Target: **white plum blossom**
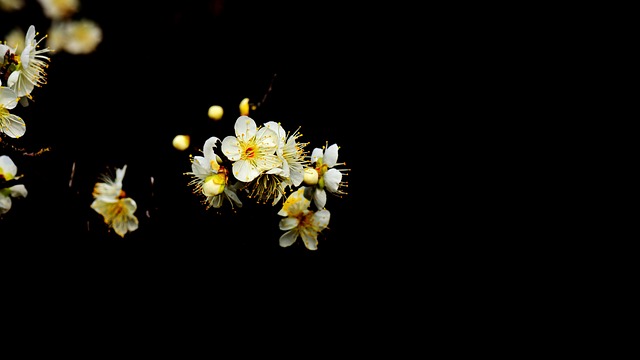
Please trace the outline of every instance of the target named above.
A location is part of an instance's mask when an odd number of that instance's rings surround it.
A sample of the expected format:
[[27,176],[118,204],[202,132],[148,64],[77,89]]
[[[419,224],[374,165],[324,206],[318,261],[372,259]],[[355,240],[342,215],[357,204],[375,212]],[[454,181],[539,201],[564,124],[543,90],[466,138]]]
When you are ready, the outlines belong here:
[[185,173],[193,178],[189,184],[193,188],[195,193],[204,195],[207,208],[219,208],[223,205],[223,200],[227,199],[232,206],[242,207],[242,203],[236,193],[236,186],[229,184],[229,180],[228,171],[225,167],[220,165],[221,159],[215,154],[214,150],[216,143],[220,141],[217,137],[211,137],[205,141],[203,152],[203,156],[193,156],[191,159],[192,172]]
[[[319,210],[325,207],[327,199],[327,192],[340,196],[346,193],[340,188],[343,186],[342,181],[343,171],[346,172],[346,169],[339,169],[335,166],[342,165],[345,163],[337,163],[339,146],[334,144],[324,150],[320,148],[316,148],[311,152],[310,161],[313,165],[311,169],[317,171],[317,182],[313,183],[306,183],[306,185],[311,185],[308,190],[313,198],[314,203]],[[314,178],[307,174],[308,178]]]
[[19,56],[14,56],[14,69],[9,76],[7,81],[7,85],[16,92],[17,96],[21,98],[26,97],[22,104],[27,106],[26,98],[32,99],[31,93],[35,86],[39,87],[46,83],[46,69],[49,65],[50,58],[44,55],[52,50],[48,48],[40,48],[40,43],[46,36],[36,40],[37,32],[32,24],[27,31],[25,38],[24,47]]
[[281,247],[287,247],[295,243],[298,237],[302,238],[306,248],[310,250],[316,250],[318,244],[317,235],[328,226],[330,219],[330,212],[325,209],[315,211],[309,210],[310,201],[304,197],[304,192],[305,188],[302,187],[289,195],[278,215],[286,217],[280,220],[279,225],[280,230],[287,231],[279,238],[279,243]]
[[221,148],[224,155],[233,162],[232,171],[235,178],[243,182],[249,182],[253,180],[263,173],[280,166],[281,162],[275,152],[278,145],[278,135],[272,130],[266,127],[262,127],[258,128],[254,120],[247,116],[240,116],[236,121],[234,128],[236,136],[228,136],[223,139]]

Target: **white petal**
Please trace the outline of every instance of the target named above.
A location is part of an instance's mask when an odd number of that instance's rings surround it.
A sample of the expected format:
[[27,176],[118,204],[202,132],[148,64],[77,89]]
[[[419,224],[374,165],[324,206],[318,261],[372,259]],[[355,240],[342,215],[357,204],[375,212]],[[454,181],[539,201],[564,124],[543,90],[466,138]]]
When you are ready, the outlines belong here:
[[124,176],[125,176],[127,165],[123,165],[125,166],[122,168],[117,168],[116,171],[116,175],[115,182],[117,186],[121,189],[122,184]]
[[223,153],[229,160],[234,161],[240,160],[241,156],[241,151],[240,144],[237,138],[232,136],[226,136],[222,142],[221,149]]
[[211,138],[207,139],[204,145],[203,152],[204,156],[207,161],[207,163],[210,163],[210,161],[215,159],[215,154],[213,149],[217,146],[216,143],[220,140],[216,137],[209,137]]
[[9,188],[10,192],[10,195],[15,198],[20,197],[26,197],[28,194],[27,190],[25,186],[21,184],[17,185],[14,185]]
[[192,164],[192,172],[197,176],[203,178],[211,174],[211,168],[210,163],[205,160],[204,157],[200,156],[194,156]]
[[17,167],[10,157],[6,155],[2,155],[1,157],[0,155],[0,169],[6,174],[10,174],[12,177],[16,175],[17,171]]
[[342,174],[339,170],[335,169],[329,169],[324,175],[323,179],[324,177],[325,188],[329,191],[333,193],[337,192],[342,178]]
[[247,116],[240,116],[236,121],[234,128],[235,130],[236,137],[241,140],[247,140],[255,136],[257,127],[255,121],[251,118]]
[[279,143],[279,147],[284,145],[286,142],[286,132],[282,126],[280,124],[273,121],[270,121],[266,123],[265,122],[264,126],[269,129],[273,130],[278,136]]
[[318,148],[316,148],[312,151],[310,159],[311,163],[313,163],[317,162],[318,159],[323,157],[323,153],[322,149]]
[[18,101],[18,97],[15,91],[7,87],[0,87],[0,104],[1,104],[7,109],[12,109],[16,107]]
[[234,162],[232,168],[233,173],[236,179],[245,182],[249,182],[255,179],[261,173],[253,166],[252,166],[250,162],[243,160],[239,160]]
[[326,149],[324,153],[323,159],[323,163],[327,165],[329,167],[333,167],[337,163],[338,155],[338,148],[337,144],[333,144]]
[[297,227],[299,223],[299,222],[298,218],[292,217],[288,217],[280,220],[279,225],[279,229],[282,230],[290,230]]
[[309,229],[304,229],[307,231],[301,231],[300,234],[306,248],[310,250],[316,250],[318,242],[317,241],[317,232]]
[[240,207],[243,205],[241,201],[235,192],[228,188],[230,187],[228,185],[224,190],[225,195],[237,206]]
[[257,143],[259,147],[273,150],[274,153],[277,148],[279,143],[278,134],[274,131],[266,127],[262,127],[256,134]]
[[26,34],[25,35],[25,44],[28,44],[34,41],[35,40],[36,32],[35,27],[34,25],[30,25]]
[[280,246],[283,247],[287,247],[293,244],[296,240],[298,236],[298,233],[296,229],[285,232],[280,238],[279,241]]
[[318,230],[322,230],[326,228],[328,226],[330,219],[330,212],[325,209],[317,211],[314,215],[313,214],[312,220],[314,224],[318,229]]
[[0,120],[0,130],[9,136],[13,138],[20,138],[25,134],[26,130],[26,125],[22,118],[14,114],[9,114]]
[[323,209],[326,203],[326,194],[325,190],[315,189],[313,196],[314,202],[317,208],[319,209]]
[[0,214],[4,214],[6,213],[11,209],[12,205],[12,201],[10,197],[0,194]]

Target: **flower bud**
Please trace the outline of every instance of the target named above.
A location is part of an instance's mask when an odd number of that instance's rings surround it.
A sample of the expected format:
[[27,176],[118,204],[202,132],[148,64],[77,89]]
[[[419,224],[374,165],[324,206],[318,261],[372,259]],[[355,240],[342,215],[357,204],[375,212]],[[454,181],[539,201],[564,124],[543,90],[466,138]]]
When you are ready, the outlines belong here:
[[240,115],[249,115],[249,98],[244,98],[241,102],[239,106]]
[[309,168],[309,167],[304,169],[304,173],[303,180],[304,184],[309,186],[316,185],[318,182],[318,172],[313,168]]
[[218,105],[212,105],[208,110],[208,117],[213,120],[220,120],[222,117],[224,112],[222,107]]
[[172,143],[174,147],[178,150],[182,151],[188,148],[190,144],[190,136],[188,135],[176,135],[173,140]]
[[215,196],[221,194],[224,190],[226,182],[226,175],[223,173],[219,173],[210,176],[206,178],[202,188],[204,195],[209,196]]

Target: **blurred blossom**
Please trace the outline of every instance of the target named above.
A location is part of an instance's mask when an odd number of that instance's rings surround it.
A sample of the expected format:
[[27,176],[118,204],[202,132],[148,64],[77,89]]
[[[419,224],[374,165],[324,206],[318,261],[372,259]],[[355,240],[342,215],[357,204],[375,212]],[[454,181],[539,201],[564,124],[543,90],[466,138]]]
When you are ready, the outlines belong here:
[[54,21],[51,25],[48,30],[48,35],[46,44],[48,48],[52,49],[52,51],[57,52],[65,50],[64,49],[65,38],[66,21]]
[[135,231],[138,227],[138,220],[134,213],[137,208],[137,204],[132,198],[126,197],[126,193],[122,189],[122,184],[127,165],[122,168],[116,169],[116,176],[113,178],[105,174],[100,177],[103,182],[97,182],[94,187],[92,195],[95,198],[90,207],[103,216],[105,223],[117,233],[120,237],[124,237],[127,232]]
[[248,116],[249,114],[249,98],[245,98],[240,102],[239,107],[240,115]]
[[38,0],[41,6],[46,17],[52,20],[60,20],[68,18],[77,13],[80,7],[80,0]]
[[102,28],[94,21],[87,19],[72,20],[53,23],[50,29],[50,38],[47,45],[57,51],[65,51],[71,54],[87,54],[93,52],[101,42],[103,38]]
[[330,219],[330,212],[325,209],[317,211],[309,210],[310,202],[304,195],[305,188],[301,187],[290,195],[284,203],[282,208],[277,214],[286,218],[280,220],[279,225],[280,230],[286,231],[279,239],[280,246],[287,247],[295,243],[298,237],[301,237],[306,248],[310,250],[317,250],[318,241],[317,240],[318,234],[328,226]]
[[221,106],[217,105],[212,105],[208,110],[208,117],[211,119],[215,120],[219,120],[222,118],[223,114],[223,109]]
[[23,49],[24,47],[25,34],[23,30],[19,27],[14,27],[5,37],[5,43],[14,49]]
[[190,136],[188,135],[176,135],[173,140],[172,144],[176,149],[181,151],[185,150],[189,147],[190,143]]
[[23,8],[25,4],[24,0],[0,0],[0,10],[8,12],[19,10]]
[[0,155],[0,216],[7,213],[12,208],[12,198],[22,198],[26,197],[28,193],[25,186],[21,184],[17,184],[9,187],[3,187],[4,182],[16,179],[17,167],[10,157],[6,155]]

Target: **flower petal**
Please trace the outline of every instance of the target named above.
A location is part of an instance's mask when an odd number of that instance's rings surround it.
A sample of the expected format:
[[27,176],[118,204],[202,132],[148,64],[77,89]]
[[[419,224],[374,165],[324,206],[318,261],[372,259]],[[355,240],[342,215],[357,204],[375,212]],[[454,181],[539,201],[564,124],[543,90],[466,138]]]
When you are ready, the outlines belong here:
[[4,174],[10,174],[12,179],[17,173],[17,167],[13,161],[10,157],[6,155],[2,155],[1,157],[0,155],[0,168]]
[[284,233],[279,239],[279,243],[281,247],[287,247],[291,245],[296,241],[299,234],[298,233],[297,229],[293,229]]
[[332,167],[336,165],[338,157],[338,148],[337,144],[333,144],[326,149],[323,156],[323,163],[327,165],[328,167]]
[[256,132],[257,126],[254,120],[247,116],[240,116],[236,121],[234,126],[236,137],[241,140],[245,141],[255,136]]
[[339,170],[335,169],[329,169],[324,175],[324,183],[327,190],[333,193],[337,192],[342,178],[342,174]]
[[237,138],[232,136],[226,136],[222,142],[221,149],[223,153],[228,159],[232,161],[236,161],[241,159],[241,149],[240,144]]
[[323,209],[326,203],[327,198],[326,193],[324,190],[319,189],[315,189],[313,196],[314,202],[317,208],[319,209]]
[[286,217],[288,218],[284,218],[279,221],[279,229],[282,230],[290,230],[297,227],[299,223],[299,222],[298,218],[294,217]]
[[234,162],[232,168],[234,176],[239,180],[245,182],[249,182],[255,179],[260,173],[251,163],[245,160],[239,160]]
[[8,196],[2,195],[0,192],[0,214],[4,214],[8,212],[11,209],[12,205],[12,201],[10,197]]
[[16,115],[12,114],[7,114],[4,118],[0,119],[0,130],[9,136],[13,138],[18,138],[24,135],[26,131],[26,125],[22,118]]
[[9,188],[10,192],[10,195],[15,198],[20,197],[26,197],[28,193],[25,186],[21,184],[17,185],[14,185]]

